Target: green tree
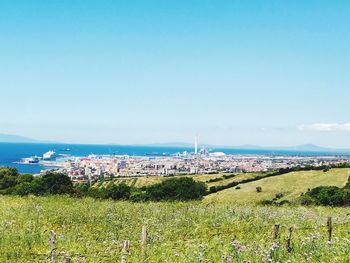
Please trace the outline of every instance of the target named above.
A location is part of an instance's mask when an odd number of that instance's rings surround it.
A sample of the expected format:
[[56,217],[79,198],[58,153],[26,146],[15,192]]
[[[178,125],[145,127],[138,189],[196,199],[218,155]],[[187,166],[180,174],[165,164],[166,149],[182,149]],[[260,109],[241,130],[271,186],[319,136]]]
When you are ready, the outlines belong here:
[[0,190],[4,190],[12,187],[16,185],[16,178],[18,175],[18,173],[17,169],[10,167],[1,167],[0,170]]
[[202,198],[205,194],[207,190],[206,184],[202,182],[197,182],[192,179],[194,178],[185,177],[180,178],[173,178],[167,179],[162,182],[158,184],[152,185],[144,189],[146,192],[146,198],[150,200],[160,201],[161,200],[180,200],[182,201],[198,199]]
[[118,200],[122,199],[126,200],[129,199],[131,192],[131,187],[125,184],[126,183],[122,183],[118,185],[116,185],[114,184],[106,189],[107,191],[107,198],[110,198],[114,200]]
[[349,199],[350,194],[342,189],[335,186],[322,186],[312,189],[304,195],[310,196],[313,201],[314,199],[315,204],[319,205],[336,206],[342,206],[346,205]]
[[53,173],[49,173],[35,179],[32,183],[33,189],[33,194],[37,195],[56,194],[72,194],[74,191],[72,182],[68,176],[64,174]]

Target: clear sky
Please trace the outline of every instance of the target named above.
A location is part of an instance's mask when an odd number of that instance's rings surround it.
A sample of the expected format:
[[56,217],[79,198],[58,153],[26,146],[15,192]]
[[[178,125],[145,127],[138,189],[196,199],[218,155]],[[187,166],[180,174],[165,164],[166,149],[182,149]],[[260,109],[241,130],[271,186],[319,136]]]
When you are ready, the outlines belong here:
[[269,146],[311,143],[334,147],[350,147],[350,1],[326,0],[269,0],[226,0],[146,0],[94,0],[0,0],[0,133],[11,133],[39,139],[84,143],[115,143],[192,142],[195,133],[199,134],[201,143],[233,145],[252,144]]

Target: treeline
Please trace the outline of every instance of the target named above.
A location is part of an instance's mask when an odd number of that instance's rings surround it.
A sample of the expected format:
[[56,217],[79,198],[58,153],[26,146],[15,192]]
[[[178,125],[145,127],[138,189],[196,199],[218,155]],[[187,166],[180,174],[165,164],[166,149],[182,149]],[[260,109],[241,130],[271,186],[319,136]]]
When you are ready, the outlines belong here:
[[95,198],[119,200],[144,201],[184,201],[200,199],[204,196],[207,190],[207,187],[205,183],[195,181],[191,178],[187,177],[181,177],[179,178],[172,178],[166,179],[159,183],[139,188],[127,185],[125,183],[117,184],[111,184],[106,187],[91,187],[87,184],[81,184],[76,186],[77,194],[80,196],[90,196]]
[[302,205],[313,205],[336,206],[350,206],[350,176],[344,188],[340,188],[335,186],[322,186],[311,189],[306,193],[301,195],[300,201]]
[[[313,166],[298,166],[294,167],[280,168],[279,170],[262,174],[256,176],[252,178],[243,179],[243,180],[235,182],[232,182],[225,185],[213,186],[210,187],[208,193],[206,194],[209,194],[221,191],[230,188],[238,186],[238,185],[256,181],[267,178],[281,175],[286,174],[292,172],[304,171],[319,170],[326,172],[330,170],[330,169],[339,168],[350,168],[350,164],[348,163],[342,163],[338,164],[331,165]],[[224,179],[219,178],[222,180]]]
[[191,178],[186,177],[166,179],[160,183],[145,187],[138,188],[124,184],[113,184],[105,188],[92,187],[88,184],[73,184],[69,177],[65,174],[49,173],[42,176],[36,177],[30,174],[19,174],[15,168],[9,168],[0,168],[0,194],[25,196],[28,195],[34,195],[38,196],[64,194],[77,197],[82,197],[86,196],[103,199],[142,201],[176,201],[174,200],[184,201],[200,199],[205,195],[207,188],[205,183],[195,181]]
[[31,174],[19,174],[15,168],[10,168],[4,167],[0,169],[0,194],[10,194],[23,196],[31,194],[36,195],[64,194],[74,194],[74,190],[73,183],[67,175],[59,174],[49,174],[39,177],[35,177]]

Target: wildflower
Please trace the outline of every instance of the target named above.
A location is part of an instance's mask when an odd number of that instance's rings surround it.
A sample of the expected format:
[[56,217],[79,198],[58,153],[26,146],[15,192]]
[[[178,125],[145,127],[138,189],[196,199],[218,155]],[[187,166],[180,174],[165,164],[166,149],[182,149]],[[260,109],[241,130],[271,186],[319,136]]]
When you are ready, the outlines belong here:
[[232,245],[233,249],[238,251],[243,252],[246,250],[246,246],[240,244],[238,240],[234,240],[231,245]]
[[275,250],[279,248],[280,248],[280,247],[279,243],[275,242],[274,242],[271,247],[271,250]]
[[343,240],[348,243],[350,243],[350,240],[348,238],[344,238]]
[[320,238],[320,234],[318,233],[314,233],[312,236],[313,241],[314,240]]

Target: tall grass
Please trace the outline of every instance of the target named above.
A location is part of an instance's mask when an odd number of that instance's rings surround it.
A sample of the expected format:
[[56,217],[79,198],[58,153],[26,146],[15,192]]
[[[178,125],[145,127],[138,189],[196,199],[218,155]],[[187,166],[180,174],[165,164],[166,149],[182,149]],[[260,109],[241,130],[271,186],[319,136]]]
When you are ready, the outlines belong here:
[[[88,198],[78,199],[59,196],[18,198],[20,197],[0,197],[0,262],[33,262],[46,261],[49,254],[49,243],[50,229],[57,233],[57,252],[62,258],[63,252],[75,262],[120,262],[122,251],[122,240],[130,240],[131,244],[128,262],[141,262],[143,256],[141,238],[142,227],[146,225],[148,234],[147,245],[147,262],[243,262],[244,260],[254,262],[288,262],[350,262],[350,219],[348,208],[302,207],[266,207],[251,205],[246,206],[198,202],[148,203],[115,202],[107,200],[96,200]],[[327,234],[326,219],[331,215],[335,224],[332,244],[327,243]],[[292,252],[288,253],[285,247],[285,240],[287,236],[287,229],[290,225],[294,227],[292,243]],[[273,228],[275,223],[281,224],[279,241],[273,240]]]

